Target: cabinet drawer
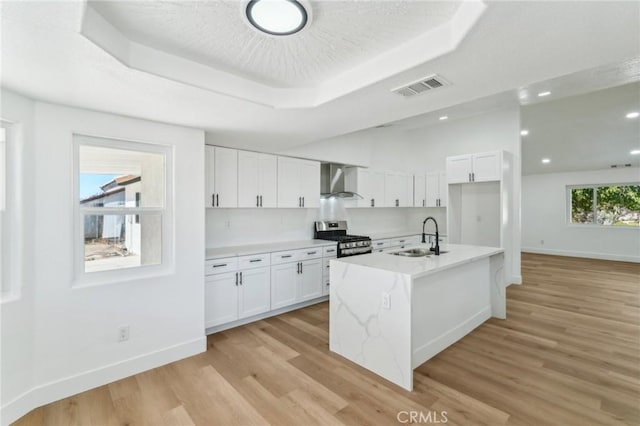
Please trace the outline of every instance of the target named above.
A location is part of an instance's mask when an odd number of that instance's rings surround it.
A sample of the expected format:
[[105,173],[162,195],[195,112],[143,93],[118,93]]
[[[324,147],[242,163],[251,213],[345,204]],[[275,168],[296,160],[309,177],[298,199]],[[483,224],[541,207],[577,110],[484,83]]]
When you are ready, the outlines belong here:
[[238,257],[238,269],[249,269],[253,268],[269,266],[271,262],[271,258],[269,253],[264,253],[260,254],[252,255]]
[[205,264],[205,275],[210,275],[228,272],[232,272],[238,269],[238,257],[230,257],[226,258],[211,260],[207,260]]
[[323,248],[323,256],[326,257],[336,257],[337,255],[337,248],[334,244],[334,246],[328,246]]
[[383,249],[391,246],[391,240],[385,239],[387,240],[376,240],[372,241],[372,247],[375,252],[378,249]]
[[300,259],[303,260],[310,259],[319,258],[323,256],[323,247],[318,247],[314,248],[311,248],[299,250],[300,254]]
[[404,237],[392,240],[391,246],[394,247],[402,247],[406,246],[415,245],[419,243],[420,242],[420,238],[416,236],[412,236],[408,237]]
[[271,253],[271,264],[274,265],[286,263],[300,261],[300,251],[293,250],[291,251],[284,251]]

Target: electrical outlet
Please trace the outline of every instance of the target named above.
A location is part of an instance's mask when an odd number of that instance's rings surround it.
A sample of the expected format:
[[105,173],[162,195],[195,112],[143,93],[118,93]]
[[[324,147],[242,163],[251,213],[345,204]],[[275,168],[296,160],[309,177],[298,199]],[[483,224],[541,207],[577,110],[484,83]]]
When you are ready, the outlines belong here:
[[383,293],[382,296],[382,307],[385,309],[390,309],[390,294],[388,293]]
[[127,325],[123,325],[125,326],[120,326],[118,329],[118,337],[117,342],[121,342],[129,340],[129,326]]
[[540,240],[540,244],[543,245],[544,245],[544,240]]

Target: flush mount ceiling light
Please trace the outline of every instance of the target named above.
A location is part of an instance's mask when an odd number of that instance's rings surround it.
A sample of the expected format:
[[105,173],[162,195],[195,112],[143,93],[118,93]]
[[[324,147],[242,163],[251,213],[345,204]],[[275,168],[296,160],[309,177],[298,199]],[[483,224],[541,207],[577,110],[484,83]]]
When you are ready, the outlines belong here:
[[544,158],[540,161],[544,164],[547,164],[551,162],[552,161],[548,158]]
[[540,97],[544,97],[549,95],[552,93],[549,91],[542,91],[544,92],[539,92],[537,96]]
[[439,117],[439,120],[444,121],[442,120],[447,120],[448,118],[448,116],[443,116]]
[[298,0],[250,0],[246,5],[246,17],[251,25],[260,31],[270,35],[279,36],[291,35],[300,31],[306,26],[309,21],[310,16],[305,7]]
[[520,133],[521,135],[522,136],[527,136],[529,133],[529,131],[525,129],[523,129],[523,131],[522,129]]
[[633,155],[640,155],[640,149],[636,150],[634,150],[630,151],[630,154]]
[[636,111],[632,112],[631,112],[627,114],[626,113],[626,118],[627,118],[631,119],[636,118],[640,116],[640,113]]

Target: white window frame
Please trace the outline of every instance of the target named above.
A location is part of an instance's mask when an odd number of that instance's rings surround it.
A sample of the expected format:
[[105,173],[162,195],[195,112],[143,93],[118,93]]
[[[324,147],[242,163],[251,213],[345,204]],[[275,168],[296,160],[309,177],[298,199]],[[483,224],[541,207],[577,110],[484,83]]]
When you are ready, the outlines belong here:
[[[597,189],[601,187],[616,186],[636,186],[640,185],[640,182],[626,182],[622,183],[612,183],[567,185],[566,198],[567,203],[566,204],[567,223],[569,227],[601,228],[606,229],[617,229],[640,230],[640,226],[621,226],[598,224],[597,221]],[[593,199],[592,208],[594,219],[592,223],[576,223],[572,222],[572,189],[586,189],[591,187],[595,190]]]
[[[148,142],[124,140],[101,136],[95,136],[83,134],[73,134],[73,155],[74,159],[73,182],[74,226],[75,231],[74,242],[74,261],[75,277],[73,287],[83,287],[124,282],[155,277],[173,273],[175,269],[174,242],[174,200],[173,186],[174,154],[172,146]],[[162,206],[156,207],[135,207],[131,206],[113,207],[83,207],[80,203],[79,187],[80,167],[80,146],[89,146],[125,150],[164,155],[164,194]],[[162,247],[161,260],[159,264],[147,265],[93,272],[85,272],[84,239],[84,216],[89,215],[140,215],[160,213],[162,218],[161,235]]]

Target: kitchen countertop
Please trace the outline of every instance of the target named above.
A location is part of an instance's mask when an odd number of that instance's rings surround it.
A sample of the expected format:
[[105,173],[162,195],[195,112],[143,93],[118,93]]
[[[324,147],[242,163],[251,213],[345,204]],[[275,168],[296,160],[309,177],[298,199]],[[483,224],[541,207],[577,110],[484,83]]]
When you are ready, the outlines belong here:
[[[393,255],[389,253],[376,253],[340,258],[331,262],[342,262],[351,265],[357,265],[408,275],[413,279],[432,274],[483,258],[504,252],[503,248],[451,244],[447,244],[446,247],[441,249],[449,252],[438,256],[433,255],[426,257],[419,257],[413,258]],[[413,245],[404,249],[398,249],[398,251],[413,248],[429,248],[428,244],[421,244],[417,245]]]
[[256,244],[233,246],[214,248],[209,248],[205,250],[205,256],[206,260],[212,260],[221,258],[238,256],[253,255],[262,253],[301,249],[312,247],[336,246],[335,241],[313,239],[311,240],[304,240],[279,242]]

